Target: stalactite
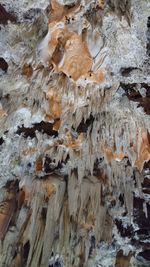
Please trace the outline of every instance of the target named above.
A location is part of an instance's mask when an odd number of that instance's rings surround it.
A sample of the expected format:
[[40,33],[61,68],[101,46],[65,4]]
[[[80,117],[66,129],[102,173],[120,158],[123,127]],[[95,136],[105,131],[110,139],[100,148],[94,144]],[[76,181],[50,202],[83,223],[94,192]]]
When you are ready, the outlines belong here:
[[0,266],[9,267],[50,267],[56,263],[66,267],[77,267],[112,266],[136,266],[137,255],[144,246],[138,235],[140,231],[148,231],[149,209],[149,178],[150,146],[149,93],[148,34],[149,26],[148,1],[132,0],[125,1],[111,0],[74,1],[60,0],[24,1],[20,4],[15,1],[2,0],[0,7],[0,12],[2,16],[0,20],[2,37],[0,65],[0,132],[0,164],[1,168],[0,177]]

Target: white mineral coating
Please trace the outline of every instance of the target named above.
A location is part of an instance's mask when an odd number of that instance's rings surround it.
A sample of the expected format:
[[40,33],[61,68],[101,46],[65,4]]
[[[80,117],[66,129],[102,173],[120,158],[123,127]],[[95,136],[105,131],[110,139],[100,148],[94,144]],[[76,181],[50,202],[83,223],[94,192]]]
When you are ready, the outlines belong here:
[[[0,25],[0,55],[8,64],[8,71],[0,71],[0,233],[3,233],[8,214],[3,215],[3,206],[5,202],[12,194],[10,182],[18,179],[17,193],[15,191],[16,208],[13,218],[1,243],[0,266],[5,267],[46,267],[60,257],[60,261],[66,267],[117,267],[117,253],[122,249],[124,264],[120,267],[148,266],[148,262],[137,254],[143,249],[139,242],[139,237],[136,231],[141,228],[136,221],[133,200],[134,196],[144,201],[141,207],[142,212],[146,215],[144,219],[149,217],[149,193],[143,193],[142,183],[145,177],[149,177],[149,167],[143,167],[150,159],[150,142],[149,137],[150,129],[149,104],[150,77],[149,60],[147,50],[149,38],[147,24],[149,14],[150,2],[145,0],[120,1],[116,0],[105,1],[97,0],[89,1],[59,0],[57,4],[55,0],[25,0],[21,1],[1,0],[2,4],[9,14],[15,14],[17,22]],[[116,219],[122,222],[123,231],[127,231],[131,225],[135,232],[135,243],[131,244],[131,236],[122,237],[120,231],[115,224]],[[123,205],[119,198],[121,193],[123,197]],[[131,10],[126,4],[131,3]]]

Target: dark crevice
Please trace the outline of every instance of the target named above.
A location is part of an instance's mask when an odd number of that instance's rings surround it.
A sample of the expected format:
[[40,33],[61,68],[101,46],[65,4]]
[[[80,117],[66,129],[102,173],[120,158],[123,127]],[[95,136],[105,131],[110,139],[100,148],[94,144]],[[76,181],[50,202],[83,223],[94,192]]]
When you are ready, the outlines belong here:
[[7,130],[3,132],[5,133],[3,134],[7,134],[9,131]]
[[30,243],[31,242],[27,241],[24,246],[23,249],[23,260],[24,264],[26,264],[28,257],[30,249]]
[[95,250],[96,245],[96,241],[95,236],[91,236],[90,242],[91,244],[89,251],[89,259],[91,257],[92,259],[93,253],[94,248]]
[[[145,250],[139,253],[138,256],[143,257],[145,260],[150,261],[150,249],[146,249],[148,250]],[[146,266],[146,265],[145,264],[145,266]]]
[[[121,83],[120,84],[120,85],[125,92],[129,100],[132,101],[139,103],[138,106],[139,107],[143,107],[145,113],[149,115],[150,115],[150,85],[149,85],[145,83],[138,84],[134,83],[129,84]],[[145,88],[146,92],[146,95],[143,97],[137,89],[137,88],[140,84],[141,88]]]
[[0,138],[0,144],[1,146],[4,142],[4,140],[1,136]]
[[147,28],[150,28],[150,17],[149,15],[147,22]]
[[69,10],[75,7],[80,4],[81,0],[78,0],[78,2],[77,0],[75,4],[74,2],[72,3],[67,4],[64,6],[66,10]]
[[8,63],[6,62],[4,58],[0,57],[0,69],[1,69],[5,72],[7,72],[8,67]]
[[17,22],[17,19],[15,15],[10,13],[7,11],[6,11],[5,7],[0,4],[0,24],[6,25],[8,22],[9,21],[13,22]]
[[135,67],[130,67],[126,68],[121,68],[120,71],[122,76],[127,77],[128,77],[133,70],[137,70],[139,68]]
[[144,178],[144,180],[142,184],[143,189],[144,188],[146,188],[150,189],[150,179],[146,178]]
[[147,236],[148,237],[150,233],[150,230],[141,228],[142,229],[140,229],[135,232],[139,237],[140,235],[140,240],[143,236],[145,240],[145,236]]
[[119,232],[122,238],[123,237],[127,237],[131,238],[134,234],[134,230],[132,225],[129,225],[125,227],[122,222],[121,220],[117,219],[115,219],[115,223]]
[[46,223],[47,209],[47,207],[43,207],[41,212],[42,218],[44,222],[45,223]]
[[150,188],[145,188],[142,190],[144,194],[150,194]]
[[52,159],[47,156],[45,158],[43,169],[45,173],[50,173],[55,171],[56,170],[62,169],[64,166],[65,165],[66,165],[69,159],[69,155],[68,155],[65,161],[58,162],[57,167],[54,160],[52,162]]
[[29,137],[33,138],[36,137],[36,131],[43,133],[43,134],[46,133],[47,135],[56,137],[58,136],[58,132],[54,130],[53,129],[53,123],[52,123],[41,121],[42,122],[33,124],[33,127],[29,128],[24,127],[24,125],[20,126],[22,127],[19,126],[17,131],[16,134],[21,135],[22,133],[25,138]]
[[133,211],[134,223],[135,221],[138,225],[140,229],[150,230],[149,229],[149,227],[150,223],[149,225],[150,215],[150,205],[148,203],[146,204],[147,208],[147,218],[146,216],[144,210],[143,212],[143,207],[144,199],[142,199],[138,197],[134,197],[133,206],[134,207]]
[[59,260],[55,260],[57,261],[53,264],[49,264],[49,267],[62,267],[61,262],[60,264]]
[[147,48],[146,46],[147,50],[147,55],[150,56],[150,17],[149,15],[147,22],[147,34],[146,32],[147,36]]
[[59,257],[55,256],[53,252],[51,254],[51,258],[50,258],[48,267],[62,267],[63,266],[62,263],[61,259]]
[[86,133],[89,127],[93,125],[94,119],[93,115],[91,114],[89,118],[85,121],[83,120],[85,119],[83,119],[77,128],[77,131],[76,129],[77,133]]
[[45,173],[49,173],[54,170],[55,167],[53,167],[51,166],[53,162],[52,163],[51,157],[50,159],[47,155],[44,162],[44,167],[43,168]]
[[8,180],[5,185],[5,187],[7,190],[12,189],[12,188],[16,190],[16,193],[18,191],[19,187],[19,180],[17,179],[15,180]]
[[124,194],[120,194],[119,196],[119,200],[122,207],[124,204]]

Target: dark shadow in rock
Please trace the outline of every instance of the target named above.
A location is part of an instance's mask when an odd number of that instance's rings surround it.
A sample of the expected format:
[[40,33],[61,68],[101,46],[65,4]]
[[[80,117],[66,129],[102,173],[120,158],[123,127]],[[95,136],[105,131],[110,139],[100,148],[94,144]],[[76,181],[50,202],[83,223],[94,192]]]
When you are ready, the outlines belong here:
[[47,207],[43,207],[41,212],[42,218],[44,222],[45,223],[46,223],[47,209]]
[[28,257],[30,249],[30,243],[28,240],[23,247],[23,263],[26,264]]
[[53,251],[51,254],[51,258],[50,256],[48,267],[63,267],[62,260],[56,255],[55,257]]
[[94,119],[93,115],[91,113],[90,117],[85,121],[83,119],[77,128],[77,131],[76,129],[77,133],[86,133],[89,127],[93,125]]
[[60,264],[59,260],[55,260],[57,261],[53,264],[49,264],[49,266],[47,267],[62,267],[61,262]]
[[138,224],[139,228],[145,230],[149,230],[150,228],[150,206],[147,202],[146,206],[147,204],[147,219],[143,210],[143,207],[144,199],[142,199],[138,197],[134,197],[133,205],[134,209],[133,212],[134,222]]
[[[145,83],[138,84],[136,83],[124,84],[126,83],[120,83],[120,85],[125,92],[129,100],[132,101],[139,103],[138,106],[139,107],[143,107],[145,113],[149,115],[150,115],[150,85],[149,85]],[[139,85],[146,90],[146,93],[144,97],[142,96],[138,90],[136,90],[137,86],[139,86]]]
[[150,250],[145,250],[141,252],[137,255],[143,257],[145,260],[150,261]]
[[125,227],[122,222],[121,220],[117,219],[115,219],[115,223],[119,232],[122,237],[127,237],[131,238],[134,234],[134,230],[132,225],[129,225]]
[[137,70],[139,68],[135,67],[130,67],[126,68],[121,68],[120,71],[122,76],[127,77],[128,77],[133,70]]
[[124,204],[124,194],[120,194],[119,196],[119,200],[122,207]]
[[[143,182],[142,185],[142,189],[143,193],[150,194],[150,179],[146,177],[145,177]],[[148,172],[149,174],[149,170],[148,168]],[[147,170],[147,169],[146,168],[146,170]]]
[[8,68],[8,64],[5,60],[4,58],[0,57],[0,69],[1,69],[6,73]]
[[150,228],[149,230],[147,229],[143,229],[141,228],[135,232],[139,238],[141,241],[141,239],[145,240],[146,236],[147,237],[147,239],[150,234]]
[[45,158],[44,165],[43,169],[45,173],[50,173],[56,170],[61,169],[62,169],[65,164],[67,164],[67,163],[69,159],[69,155],[67,156],[65,161],[58,162],[57,166],[56,166],[55,161],[50,160],[52,159],[47,156]]
[[96,241],[95,236],[91,236],[90,244],[91,244],[89,251],[89,258],[93,256],[92,254],[94,249],[95,249],[96,245]]
[[[143,193],[148,194],[150,194],[150,179],[146,177],[145,177],[143,182],[142,185],[142,189]],[[149,174],[150,173],[150,169],[148,169],[150,168],[146,169],[146,173]]]
[[34,126],[30,128],[24,127],[24,126],[23,124],[20,128],[20,126],[18,126],[18,131],[17,129],[16,134],[21,135],[22,133],[25,138],[29,137],[33,138],[36,137],[36,131],[43,133],[43,134],[46,133],[47,135],[56,137],[58,136],[58,132],[54,130],[53,129],[53,123],[52,123],[41,121],[40,123],[36,123],[32,125]]
[[0,144],[1,146],[4,142],[4,140],[1,136],[0,138]]
[[8,22],[8,21],[15,22],[16,24],[17,20],[17,17],[13,14],[10,13],[6,11],[5,7],[0,4],[0,24],[6,25]]
[[[142,172],[144,176],[149,175],[150,175],[150,161],[144,163],[143,172]],[[149,184],[150,186],[150,179],[149,181],[146,179],[145,178],[143,184],[144,182],[145,184],[146,180],[148,185]],[[144,184],[143,185],[144,187],[145,185]],[[148,136],[149,138],[149,135]],[[149,142],[150,144],[150,141]]]
[[150,55],[150,17],[149,15],[147,22],[147,33],[146,31],[147,39],[147,48],[146,46],[147,49],[147,53],[149,57]]

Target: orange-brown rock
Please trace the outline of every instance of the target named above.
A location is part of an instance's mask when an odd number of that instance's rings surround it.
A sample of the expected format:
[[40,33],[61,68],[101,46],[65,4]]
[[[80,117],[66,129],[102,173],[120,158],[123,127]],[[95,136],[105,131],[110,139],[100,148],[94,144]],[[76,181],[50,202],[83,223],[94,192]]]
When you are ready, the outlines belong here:
[[137,142],[135,150],[137,154],[137,158],[135,164],[136,167],[141,171],[142,171],[145,161],[146,162],[150,160],[150,140],[148,131],[145,129],[139,129],[137,136]]
[[8,229],[10,221],[11,221],[16,205],[15,204],[15,199],[8,199],[0,203],[0,240],[3,240]]
[[76,33],[68,30],[66,27],[63,28],[58,25],[55,25],[51,31],[51,37],[48,44],[49,50],[48,52],[50,57],[51,57],[52,61],[56,67],[56,71],[60,71],[64,73],[69,77],[76,81],[77,80],[83,75],[85,75],[91,70],[93,62],[92,56],[91,56],[87,46],[85,42],[83,42],[82,37]]
[[[133,150],[136,154],[136,160],[134,164],[138,169],[141,172],[144,166],[144,163],[149,161],[150,159],[150,140],[148,131],[145,129],[139,129],[137,135],[137,142],[136,144],[132,144],[131,142],[131,150]],[[112,152],[112,150],[105,145],[102,145],[101,147],[108,161],[109,162],[110,162],[114,159],[117,160],[121,160],[125,157],[128,157],[128,155],[123,152],[120,152],[118,155],[116,152]]]
[[94,172],[94,175],[104,184],[106,184],[108,180],[108,178],[105,171],[102,169],[97,169],[95,174]]
[[18,201],[20,202],[19,205],[24,204],[26,205],[30,200],[31,202],[31,200],[33,196],[33,192],[32,194],[31,188],[28,188],[30,187],[26,185],[22,185],[20,189],[20,197],[19,195],[20,199]]
[[32,64],[28,64],[26,62],[23,66],[22,71],[22,75],[24,75],[28,77],[28,78],[32,76],[33,72],[33,69],[31,65]]
[[104,6],[106,1],[104,0],[97,0],[98,6],[102,9],[104,9]]
[[[59,96],[57,92],[55,89],[56,88],[50,88],[48,91],[46,97],[47,95],[48,104],[48,108],[46,112],[46,118],[53,119],[59,119],[61,115],[62,111],[61,100],[60,94]],[[57,127],[58,125],[56,124],[55,126]]]
[[23,188],[22,187],[19,191],[17,199],[18,199],[18,209],[22,209],[21,208],[25,201],[25,192]]
[[[57,72],[61,72],[65,74],[70,78],[76,81],[81,77],[89,80],[95,83],[99,83],[103,81],[105,76],[104,71],[100,70],[92,71],[93,61],[92,55],[91,55],[86,42],[86,38],[83,38],[83,34],[80,35],[73,31],[70,31],[67,27],[63,22],[53,22],[49,24],[49,35],[50,37],[48,41],[48,51],[43,51],[43,57],[47,53],[46,57],[48,61],[52,63],[55,71]],[[89,25],[85,25],[86,29]]]
[[105,76],[104,71],[100,70],[98,70],[94,72],[92,71],[90,72],[85,75],[85,79],[87,79],[93,82],[98,84],[102,82],[103,81],[104,81]]
[[63,72],[69,77],[76,81],[77,80],[83,75],[83,76],[87,74],[91,69],[92,68],[93,60],[91,56],[87,46],[85,42],[82,41],[82,37],[76,34],[77,33],[72,33],[72,35],[67,41],[65,47],[65,52],[62,66],[59,66],[59,70]]
[[121,250],[117,253],[115,267],[129,267],[130,266],[130,262],[132,254],[130,253],[127,255],[123,255],[123,251]]
[[55,21],[56,22],[60,21],[66,16],[71,15],[74,11],[78,9],[80,5],[80,1],[77,1],[77,3],[72,5],[63,5],[59,4],[56,0],[51,0],[51,2],[47,9],[48,14],[49,18],[49,25],[50,23]]
[[1,118],[8,115],[7,112],[5,112],[3,108],[0,106],[0,118]]
[[14,180],[14,181],[10,183],[6,192],[6,196],[4,200],[0,203],[0,240],[3,240],[7,231],[11,220],[13,216],[16,209],[16,199],[18,187],[18,180]]
[[56,193],[56,188],[54,184],[53,183],[50,178],[47,179],[42,181],[42,188],[44,193],[45,199],[49,198],[51,195]]
[[82,144],[84,140],[84,136],[83,133],[79,133],[81,134],[77,137],[79,138],[74,138],[70,132],[67,132],[66,135],[65,142],[64,140],[64,145],[65,145],[70,148],[73,149],[79,149]]
[[35,171],[37,174],[42,171],[43,161],[42,157],[40,156],[36,159],[35,166]]
[[31,155],[35,153],[36,153],[37,149],[34,147],[27,147],[29,148],[25,148],[22,152],[22,153],[24,156]]
[[23,257],[22,244],[19,244],[18,248],[17,249],[15,258],[12,260],[10,267],[19,267],[23,266]]
[[58,131],[60,127],[61,123],[61,121],[60,120],[56,120],[54,123],[53,128],[53,130]]
[[123,158],[127,156],[124,152],[117,153],[112,151],[108,146],[103,144],[101,147],[102,150],[106,157],[108,162],[111,162],[113,160],[119,160],[119,161],[123,159]]

